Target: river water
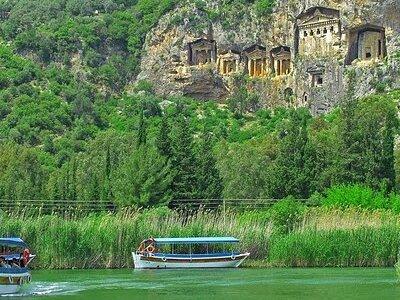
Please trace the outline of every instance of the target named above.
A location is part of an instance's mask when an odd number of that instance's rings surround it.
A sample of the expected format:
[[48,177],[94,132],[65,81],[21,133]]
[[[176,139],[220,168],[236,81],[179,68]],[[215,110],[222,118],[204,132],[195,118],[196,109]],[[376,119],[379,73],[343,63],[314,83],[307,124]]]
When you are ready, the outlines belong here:
[[107,299],[225,299],[231,300],[236,299],[400,299],[400,286],[394,269],[362,268],[332,269],[328,268],[314,269],[257,269],[239,268],[241,269],[165,270],[70,270],[32,271],[33,281],[20,294],[6,296],[2,299],[94,299],[98,300]]

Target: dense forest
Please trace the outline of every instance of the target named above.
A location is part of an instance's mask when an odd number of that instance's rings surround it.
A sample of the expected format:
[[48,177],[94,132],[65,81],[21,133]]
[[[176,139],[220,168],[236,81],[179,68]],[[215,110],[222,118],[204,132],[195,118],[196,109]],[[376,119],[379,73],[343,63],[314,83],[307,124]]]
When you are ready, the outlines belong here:
[[[312,117],[306,108],[296,109],[286,108],[251,110],[260,99],[243,89],[225,103],[201,102],[181,97],[158,97],[149,82],[133,83],[139,67],[141,48],[146,34],[162,15],[178,4],[178,0],[95,0],[91,1],[69,0],[0,0],[0,11],[5,16],[0,23],[0,199],[32,199],[93,201],[112,202],[120,206],[133,205],[143,207],[166,205],[173,199],[268,198],[280,199],[289,196],[301,199],[317,197],[332,187],[350,185],[368,187],[387,196],[399,190],[400,186],[395,171],[400,153],[393,150],[398,132],[398,104],[400,91],[373,95],[364,99],[343,98],[343,105],[325,116]],[[256,5],[260,13],[269,13],[274,1],[231,0],[226,2],[227,8],[238,3]]]

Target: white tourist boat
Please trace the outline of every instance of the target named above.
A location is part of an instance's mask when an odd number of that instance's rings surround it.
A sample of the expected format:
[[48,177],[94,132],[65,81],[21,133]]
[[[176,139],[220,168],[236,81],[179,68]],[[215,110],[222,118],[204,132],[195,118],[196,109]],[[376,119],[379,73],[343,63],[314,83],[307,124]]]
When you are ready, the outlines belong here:
[[[191,238],[152,238],[143,240],[136,252],[132,252],[134,263],[134,267],[138,269],[153,269],[176,268],[232,268],[239,267],[242,262],[251,254],[249,252],[241,253],[233,251],[233,244],[239,243],[239,240],[233,237],[195,237]],[[186,248],[189,251],[185,253],[177,253]],[[196,253],[195,249],[203,249],[202,253]],[[169,248],[170,251],[162,251],[162,248]],[[226,247],[231,247],[230,251],[225,250]]]
[[18,293],[23,285],[31,281],[31,275],[28,269],[28,265],[35,256],[31,254],[28,246],[21,238],[0,238],[0,295]]

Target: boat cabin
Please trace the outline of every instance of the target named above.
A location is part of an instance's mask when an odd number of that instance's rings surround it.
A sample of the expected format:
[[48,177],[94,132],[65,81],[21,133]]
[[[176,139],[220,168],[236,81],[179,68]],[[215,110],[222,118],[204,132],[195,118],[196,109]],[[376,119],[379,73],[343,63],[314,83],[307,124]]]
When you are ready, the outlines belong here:
[[193,237],[191,238],[152,238],[142,241],[136,252],[132,253],[135,265],[135,268],[178,268],[235,267],[239,266],[250,253],[241,253],[236,250],[234,246],[238,244],[239,240],[233,237]]
[[231,255],[235,253],[233,245],[239,243],[238,239],[231,237],[198,237],[194,238],[152,238],[144,240],[140,245],[138,249],[138,253],[148,254],[151,253],[164,253],[169,252],[169,254],[179,255],[198,256],[212,255],[216,253],[222,253]]
[[0,268],[25,268],[30,262],[34,256],[30,254],[30,251],[28,246],[22,239],[18,238],[0,238]]
[[35,256],[31,255],[27,244],[21,238],[0,238],[0,296],[4,294],[13,294],[19,291],[22,285],[31,281],[31,275],[27,267],[28,265]]

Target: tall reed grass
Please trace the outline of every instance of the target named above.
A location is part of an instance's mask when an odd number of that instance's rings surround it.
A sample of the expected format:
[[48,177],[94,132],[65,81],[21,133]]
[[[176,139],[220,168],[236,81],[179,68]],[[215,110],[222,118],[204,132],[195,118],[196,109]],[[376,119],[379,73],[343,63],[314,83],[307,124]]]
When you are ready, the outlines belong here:
[[[25,239],[38,256],[33,265],[36,268],[116,268],[132,266],[131,254],[142,240],[149,237],[208,236],[234,236],[241,239],[240,250],[249,251],[257,265],[263,265],[262,261],[271,266],[317,267],[328,266],[348,267],[353,266],[393,266],[397,260],[397,256],[400,245],[400,216],[389,211],[351,208],[341,209],[322,207],[296,211],[297,217],[293,218],[294,209],[286,211],[281,208],[276,210],[243,212],[228,211],[224,216],[218,212],[199,211],[191,215],[182,214],[163,208],[147,210],[127,210],[114,214],[97,214],[86,216],[72,214],[35,216],[31,213],[17,212],[13,215],[0,215],[0,236],[19,236]],[[284,224],[287,230],[281,230]],[[284,217],[289,214],[290,218]]]
[[115,215],[109,214],[88,216],[82,218],[52,216],[1,217],[0,236],[20,236],[28,242],[33,250],[38,256],[32,267],[39,268],[112,268],[132,266],[131,252],[136,249],[142,240],[149,237],[186,236],[216,236],[233,235],[242,240],[241,247],[252,252],[253,257],[264,258],[267,254],[267,244],[272,231],[270,223],[256,214],[254,218],[241,214],[240,216],[233,212],[228,212],[224,219],[219,213],[200,212],[190,216],[183,216],[165,209],[154,209],[149,211],[126,210]]
[[268,259],[271,265],[280,266],[307,267],[393,267],[397,260],[397,256],[400,243],[400,227],[393,225],[389,225],[378,228],[368,227],[364,227],[353,229],[342,229],[322,230],[308,229],[301,231],[293,232],[285,236],[277,236],[272,239]]
[[279,266],[304,267],[358,267],[377,266],[381,267],[392,266],[396,263],[400,244],[400,216],[389,210],[374,210],[352,207],[344,209],[320,207],[309,209],[303,214],[303,218],[294,231],[286,235],[275,235],[271,238],[268,255],[268,265]]

